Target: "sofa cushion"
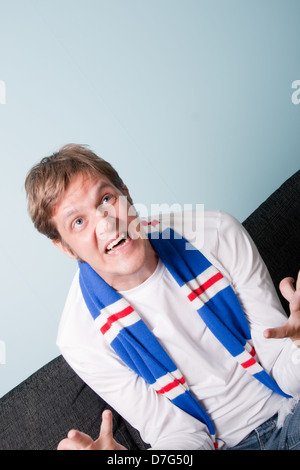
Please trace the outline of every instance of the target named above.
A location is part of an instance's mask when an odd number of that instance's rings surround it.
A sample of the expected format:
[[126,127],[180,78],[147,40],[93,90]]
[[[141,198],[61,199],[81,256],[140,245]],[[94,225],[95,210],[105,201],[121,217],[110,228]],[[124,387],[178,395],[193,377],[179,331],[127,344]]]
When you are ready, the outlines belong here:
[[300,170],[286,181],[264,202],[242,223],[254,241],[259,251],[267,266],[283,306],[287,314],[289,314],[289,308],[288,303],[281,295],[279,289],[279,283],[284,277],[291,276],[296,279],[300,266]]

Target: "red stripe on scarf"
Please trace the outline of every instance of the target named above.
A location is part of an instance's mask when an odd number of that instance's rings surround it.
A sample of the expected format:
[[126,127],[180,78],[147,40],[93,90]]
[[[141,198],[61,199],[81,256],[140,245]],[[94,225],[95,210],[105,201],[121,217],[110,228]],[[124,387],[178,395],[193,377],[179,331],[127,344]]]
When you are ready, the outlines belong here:
[[185,382],[185,378],[183,377],[179,379],[175,379],[174,381],[163,387],[159,390],[157,390],[157,393],[163,394],[171,390],[180,384],[184,384]]
[[247,361],[241,364],[243,366],[241,367],[247,368],[255,364],[256,362],[254,358],[252,358]]
[[123,310],[117,313],[110,316],[105,324],[101,327],[100,331],[104,334],[108,331],[114,322],[121,318],[123,318],[133,312],[134,310],[130,305]]
[[205,292],[205,290],[206,290],[218,281],[223,278],[223,275],[221,273],[217,273],[209,279],[196,289],[191,292],[188,296],[189,300],[191,301],[195,299],[198,296]]

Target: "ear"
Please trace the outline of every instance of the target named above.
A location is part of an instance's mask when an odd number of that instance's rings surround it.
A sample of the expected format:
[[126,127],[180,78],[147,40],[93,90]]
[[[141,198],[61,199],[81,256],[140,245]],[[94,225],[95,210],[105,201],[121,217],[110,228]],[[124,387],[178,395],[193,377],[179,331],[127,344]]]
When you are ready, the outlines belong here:
[[53,238],[52,243],[58,248],[65,254],[69,257],[72,258],[76,258],[76,256],[68,246],[63,242],[60,240],[54,239]]

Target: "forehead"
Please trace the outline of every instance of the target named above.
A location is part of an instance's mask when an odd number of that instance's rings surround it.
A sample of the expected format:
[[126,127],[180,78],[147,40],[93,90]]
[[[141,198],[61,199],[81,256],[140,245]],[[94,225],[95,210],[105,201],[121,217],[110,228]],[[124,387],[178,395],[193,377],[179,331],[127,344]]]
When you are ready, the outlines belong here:
[[53,216],[62,215],[71,209],[79,208],[89,201],[94,199],[100,192],[106,189],[114,187],[107,177],[100,175],[95,176],[83,174],[75,174],[70,180],[58,203],[56,205],[53,212]]

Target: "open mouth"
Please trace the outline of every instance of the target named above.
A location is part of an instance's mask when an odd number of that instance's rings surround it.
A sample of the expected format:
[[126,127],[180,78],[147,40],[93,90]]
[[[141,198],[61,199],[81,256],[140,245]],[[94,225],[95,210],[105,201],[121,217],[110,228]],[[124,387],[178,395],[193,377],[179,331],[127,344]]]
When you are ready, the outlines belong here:
[[111,242],[107,245],[105,251],[107,254],[111,254],[112,253],[122,246],[124,246],[130,241],[130,237],[126,234],[128,233],[123,233],[117,238]]

